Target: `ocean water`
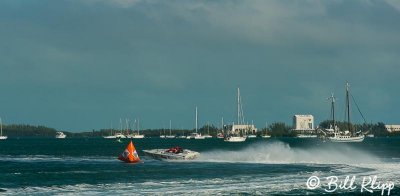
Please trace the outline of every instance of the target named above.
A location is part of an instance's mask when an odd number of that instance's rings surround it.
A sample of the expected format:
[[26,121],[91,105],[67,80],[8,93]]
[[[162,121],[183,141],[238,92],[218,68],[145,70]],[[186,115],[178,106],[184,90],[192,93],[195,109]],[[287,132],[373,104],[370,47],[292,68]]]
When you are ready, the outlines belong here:
[[[44,138],[42,139],[11,139],[0,141],[0,195],[108,195],[112,194],[123,195],[279,195],[316,195],[333,193],[357,195],[361,194],[372,195],[365,189],[361,190],[364,179],[366,188],[374,191],[373,195],[381,195],[383,189],[383,195],[400,195],[400,138],[368,138],[362,143],[343,144],[324,142],[317,139],[284,138],[250,139],[243,143],[229,143],[219,139],[194,140],[149,138],[143,139],[132,139],[144,163],[137,164],[127,164],[117,160],[117,156],[123,151],[129,140],[125,139],[121,144],[113,139],[93,138],[72,138],[62,139]],[[142,149],[167,148],[178,146],[201,152],[201,156],[198,160],[187,162],[170,162],[154,160],[143,155]],[[348,185],[344,179],[355,177],[353,188],[339,187],[340,183]],[[376,176],[375,188],[371,188],[366,182]],[[389,194],[384,185],[394,184]],[[330,189],[327,185],[337,176],[336,186],[332,181]],[[319,186],[314,187],[315,183],[314,178],[319,178]]]

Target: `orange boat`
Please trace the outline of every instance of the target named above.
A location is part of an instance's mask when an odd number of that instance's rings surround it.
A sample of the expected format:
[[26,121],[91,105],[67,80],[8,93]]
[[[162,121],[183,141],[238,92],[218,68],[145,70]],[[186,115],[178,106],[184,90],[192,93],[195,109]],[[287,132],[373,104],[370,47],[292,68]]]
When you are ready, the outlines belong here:
[[140,159],[134,146],[132,140],[131,140],[129,144],[127,146],[124,152],[120,155],[119,155],[118,159],[125,162],[130,163],[135,163],[140,162]]

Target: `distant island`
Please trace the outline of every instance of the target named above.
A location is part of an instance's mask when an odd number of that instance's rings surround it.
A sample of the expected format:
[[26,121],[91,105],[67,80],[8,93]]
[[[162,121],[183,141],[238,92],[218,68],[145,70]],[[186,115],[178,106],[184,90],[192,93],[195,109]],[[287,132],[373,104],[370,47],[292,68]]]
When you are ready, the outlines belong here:
[[[125,133],[134,131],[136,130],[127,130],[105,129],[76,132],[72,132],[60,130],[43,126],[38,126],[22,124],[13,124],[9,125],[3,125],[3,135],[6,135],[10,138],[35,137],[55,137],[57,131],[62,131],[69,138],[76,138],[101,137],[111,135],[111,133],[120,132]],[[272,137],[297,137],[296,133],[292,131],[292,127],[282,122],[275,122],[266,127],[260,129],[257,133],[259,136],[266,133]],[[400,132],[388,132],[385,127],[385,123],[379,122],[375,124],[372,123],[356,124],[351,125],[357,130],[362,130],[369,134],[373,134],[377,137],[400,136]],[[169,129],[145,129],[139,131],[147,137],[158,137],[161,135],[169,135]],[[198,130],[199,133],[208,133],[213,136],[215,136],[222,131],[221,129],[213,125],[205,125]],[[195,131],[194,129],[171,129],[171,135],[187,135]],[[319,123],[319,128],[323,129],[329,127],[331,121],[327,120]],[[344,130],[347,125],[345,122],[336,122],[336,124],[339,128]]]

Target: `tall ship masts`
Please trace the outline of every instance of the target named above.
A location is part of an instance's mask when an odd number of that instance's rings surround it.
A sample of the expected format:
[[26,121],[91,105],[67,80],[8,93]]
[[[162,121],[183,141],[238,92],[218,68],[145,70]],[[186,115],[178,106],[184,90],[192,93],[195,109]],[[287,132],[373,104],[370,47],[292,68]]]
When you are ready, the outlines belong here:
[[335,112],[334,108],[335,99],[333,95],[330,97],[331,101],[331,110],[332,114],[333,128],[327,129],[328,133],[331,132],[334,134],[330,133],[332,135],[328,137],[332,142],[361,142],[364,140],[364,136],[361,132],[357,133],[352,129],[352,126],[350,120],[350,108],[349,89],[349,85],[350,84],[346,83],[346,110],[347,130],[345,131],[340,131],[338,127],[335,124],[335,115],[334,117]]
[[224,141],[231,142],[241,142],[245,141],[247,137],[246,135],[248,131],[256,132],[256,129],[254,125],[249,125],[244,123],[244,115],[242,106],[242,102],[240,94],[240,88],[237,88],[237,124],[233,123],[232,124],[232,125],[228,127],[227,134],[225,137]]

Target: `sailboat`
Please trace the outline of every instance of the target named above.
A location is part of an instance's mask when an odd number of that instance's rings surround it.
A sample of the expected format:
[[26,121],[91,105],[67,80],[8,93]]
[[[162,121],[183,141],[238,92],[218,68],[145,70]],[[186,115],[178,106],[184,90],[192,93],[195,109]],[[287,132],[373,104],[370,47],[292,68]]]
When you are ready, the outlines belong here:
[[362,131],[356,132],[352,131],[352,127],[350,121],[350,110],[349,89],[349,85],[350,84],[346,83],[346,107],[347,125],[347,129],[349,130],[341,131],[339,129],[335,124],[334,113],[334,108],[335,98],[333,95],[330,97],[331,101],[331,109],[333,120],[333,126],[326,130],[329,132],[334,134],[328,137],[330,141],[335,142],[362,142],[364,139],[364,135],[360,132]]
[[191,133],[191,135],[187,136],[187,139],[204,139],[206,138],[199,133],[198,132],[198,111],[196,106],[196,117],[195,121],[196,119],[195,129],[195,133]]
[[207,123],[207,131],[208,133],[203,136],[206,138],[212,138],[212,137],[209,132],[209,123]]
[[169,135],[164,136],[169,139],[171,139],[175,138],[175,135],[172,135],[172,123],[170,119],[169,133]]
[[115,139],[116,137],[117,136],[113,135],[113,127],[111,122],[110,133],[110,135],[108,136],[103,136],[103,138],[108,139]]
[[163,135],[161,131],[160,132],[160,138],[166,138],[165,131],[164,127],[163,130]]
[[238,87],[237,89],[237,122],[236,126],[234,123],[230,126],[228,126],[228,130],[230,128],[225,138],[224,137],[224,141],[229,142],[243,142],[247,139],[246,134],[247,131],[256,132],[257,130],[254,125],[254,124],[249,125],[244,123],[244,117],[243,113],[242,104],[240,93],[240,89]]
[[2,120],[0,116],[0,140],[4,140],[8,138],[7,136],[3,136],[3,133]]
[[181,135],[176,138],[185,139],[186,139],[187,136],[185,136],[185,132],[184,132],[183,128],[181,128],[182,130],[182,135]]
[[268,130],[267,126],[268,128],[267,123],[266,121],[265,128],[265,132],[262,136],[262,138],[269,138],[272,136],[268,134]]
[[224,124],[223,120],[224,121],[222,116],[221,123],[221,132],[217,134],[217,138],[222,139],[224,138],[224,132],[223,134],[224,130],[223,132],[224,128]]
[[120,142],[119,138],[120,139],[121,138],[126,138],[126,136],[122,134],[122,121],[120,118],[120,133],[114,132],[114,135],[113,133],[113,129],[114,131],[112,124],[111,122],[111,124],[110,135],[108,136],[103,136],[103,138],[108,139],[118,139],[118,141]]
[[125,138],[127,137],[123,134],[122,133],[123,128],[122,127],[122,120],[120,117],[120,132],[119,133],[115,133],[115,135],[114,135],[118,142],[121,142],[120,138],[121,140],[121,138]]
[[136,163],[140,161],[140,159],[136,150],[133,144],[132,140],[131,140],[124,151],[121,155],[119,155],[118,159],[125,162],[130,163]]
[[[247,134],[247,138],[252,139],[257,137],[257,136],[254,129],[252,130],[249,129],[250,127],[248,129],[246,133]],[[253,125],[253,122],[252,123]]]
[[56,134],[55,138],[60,139],[65,139],[66,137],[66,135],[62,132],[56,132]]
[[131,138],[140,139],[144,138],[145,136],[146,135],[140,134],[139,129],[140,131],[140,125],[139,127],[140,123],[139,118],[137,121],[135,120],[137,130],[137,134],[133,134],[132,133]]

